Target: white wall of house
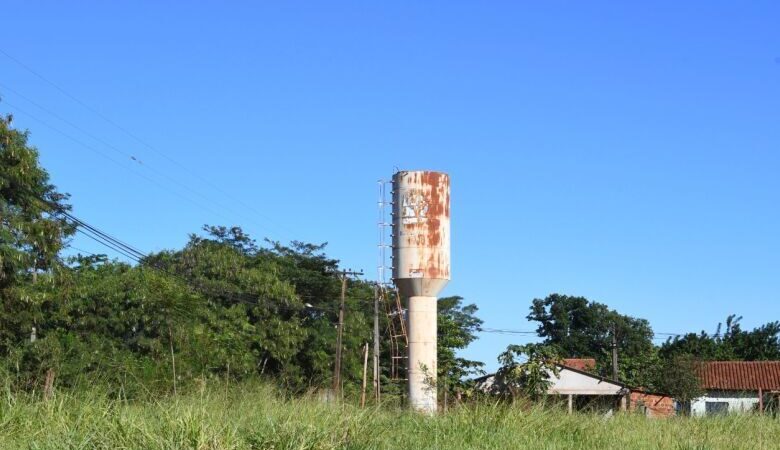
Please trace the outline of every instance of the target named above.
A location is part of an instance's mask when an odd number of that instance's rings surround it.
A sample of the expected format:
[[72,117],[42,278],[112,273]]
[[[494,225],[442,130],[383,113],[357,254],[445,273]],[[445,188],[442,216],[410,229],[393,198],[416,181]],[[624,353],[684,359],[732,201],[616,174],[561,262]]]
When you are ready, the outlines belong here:
[[[570,394],[577,395],[601,395],[614,396],[620,394],[623,389],[623,386],[606,380],[602,380],[595,376],[581,373],[562,367],[557,377],[550,373],[551,384],[548,393],[553,394],[566,395]],[[496,381],[494,375],[484,379],[477,384],[478,389],[489,390]]]
[[753,411],[759,402],[758,392],[713,391],[707,391],[706,395],[695,400],[691,401],[691,414],[694,416],[705,416],[708,412],[708,402],[709,404],[710,414],[716,410],[722,411],[725,406],[727,413],[743,413]]
[[570,370],[564,367],[560,371],[558,377],[552,377],[552,382],[548,392],[551,394],[560,394],[564,395],[568,394],[583,395],[616,395],[620,393],[623,388],[622,386],[593,376],[584,374]]

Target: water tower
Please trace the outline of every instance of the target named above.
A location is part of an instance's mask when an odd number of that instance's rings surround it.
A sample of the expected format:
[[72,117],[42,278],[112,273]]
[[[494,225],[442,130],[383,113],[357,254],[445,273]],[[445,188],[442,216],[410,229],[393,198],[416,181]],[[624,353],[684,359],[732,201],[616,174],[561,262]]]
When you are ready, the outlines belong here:
[[400,171],[393,176],[393,279],[402,297],[408,302],[408,391],[411,408],[433,414],[437,408],[436,378],[437,370],[437,296],[450,279],[450,180],[447,174],[430,171]]

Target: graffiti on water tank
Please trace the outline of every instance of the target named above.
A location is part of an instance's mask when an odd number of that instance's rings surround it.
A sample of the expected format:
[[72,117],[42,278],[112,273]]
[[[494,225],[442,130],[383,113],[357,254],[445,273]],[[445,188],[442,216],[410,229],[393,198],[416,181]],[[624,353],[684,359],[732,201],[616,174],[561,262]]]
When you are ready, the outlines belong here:
[[402,203],[402,213],[401,218],[402,224],[407,225],[422,223],[426,221],[429,208],[428,200],[422,192],[418,190],[410,190],[403,196]]

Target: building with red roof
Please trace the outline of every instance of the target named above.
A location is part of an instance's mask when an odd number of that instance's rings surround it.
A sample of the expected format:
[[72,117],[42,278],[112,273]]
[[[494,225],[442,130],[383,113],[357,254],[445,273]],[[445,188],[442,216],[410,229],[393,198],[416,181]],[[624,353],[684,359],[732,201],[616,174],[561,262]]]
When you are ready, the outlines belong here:
[[571,368],[582,371],[591,372],[595,371],[596,365],[596,360],[593,358],[564,358],[561,365]]
[[757,411],[763,411],[767,404],[777,402],[780,395],[780,361],[710,361],[700,363],[696,370],[702,388],[706,394],[702,397],[691,402],[690,407],[691,414],[699,416]]

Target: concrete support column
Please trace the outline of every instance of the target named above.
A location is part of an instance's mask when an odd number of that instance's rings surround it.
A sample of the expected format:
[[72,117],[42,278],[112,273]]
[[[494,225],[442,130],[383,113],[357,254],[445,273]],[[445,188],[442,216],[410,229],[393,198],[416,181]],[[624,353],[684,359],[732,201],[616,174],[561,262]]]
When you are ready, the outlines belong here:
[[572,414],[573,412],[573,396],[572,394],[568,394],[568,406],[567,411],[568,409],[568,414]]
[[421,412],[432,414],[437,411],[437,391],[436,386],[437,364],[437,297],[414,296],[409,298],[408,307],[408,336],[409,340],[408,355],[408,371],[409,401],[412,408]]

